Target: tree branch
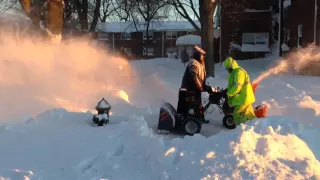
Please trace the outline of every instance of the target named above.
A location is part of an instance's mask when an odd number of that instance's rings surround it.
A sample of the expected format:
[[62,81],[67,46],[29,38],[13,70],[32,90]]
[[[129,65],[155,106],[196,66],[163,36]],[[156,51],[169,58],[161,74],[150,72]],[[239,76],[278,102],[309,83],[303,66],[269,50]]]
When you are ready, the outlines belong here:
[[[184,6],[183,5],[180,0],[173,0],[172,3],[172,4],[180,15],[191,23],[194,28],[198,31],[201,31],[201,29],[192,19],[189,14],[186,10]],[[181,11],[179,10],[180,8],[181,10]]]

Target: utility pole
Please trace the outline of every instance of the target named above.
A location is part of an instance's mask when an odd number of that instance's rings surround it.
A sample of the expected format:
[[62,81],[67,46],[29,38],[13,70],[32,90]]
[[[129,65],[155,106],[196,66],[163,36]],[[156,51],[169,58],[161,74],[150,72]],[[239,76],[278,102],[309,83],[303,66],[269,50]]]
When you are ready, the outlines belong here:
[[315,1],[314,5],[315,3],[314,16],[314,44],[317,45],[317,17],[318,11],[317,7],[318,5],[317,0],[313,0]]
[[278,35],[279,47],[279,56],[282,56],[283,54],[282,49],[281,45],[282,46],[284,40],[283,38],[284,34],[283,29],[283,0],[279,0],[279,31]]

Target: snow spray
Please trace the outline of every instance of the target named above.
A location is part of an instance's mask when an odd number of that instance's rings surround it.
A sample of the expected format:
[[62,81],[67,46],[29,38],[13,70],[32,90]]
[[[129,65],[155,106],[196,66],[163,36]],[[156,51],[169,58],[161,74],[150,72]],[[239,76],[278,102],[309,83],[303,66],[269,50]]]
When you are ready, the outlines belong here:
[[320,48],[313,45],[311,45],[305,48],[301,49],[300,49],[285,56],[287,57],[280,59],[276,65],[274,67],[263,73],[253,81],[253,84],[258,84],[264,79],[272,75],[275,75],[281,73],[288,73],[304,75],[309,75],[320,76]]
[[72,39],[56,43],[49,42],[42,40],[37,36],[31,37],[33,35],[27,34],[21,34],[21,32],[27,33],[33,30],[11,31],[0,31],[0,120],[10,117],[19,113],[29,113],[33,115],[37,114],[52,108],[63,108],[72,111],[85,112],[94,108],[97,101],[104,96],[112,105],[113,99],[116,100],[120,98],[129,103],[128,95],[135,85],[135,72],[130,66],[127,60],[121,58],[110,54],[105,46],[101,47],[94,41],[88,38],[76,39]]

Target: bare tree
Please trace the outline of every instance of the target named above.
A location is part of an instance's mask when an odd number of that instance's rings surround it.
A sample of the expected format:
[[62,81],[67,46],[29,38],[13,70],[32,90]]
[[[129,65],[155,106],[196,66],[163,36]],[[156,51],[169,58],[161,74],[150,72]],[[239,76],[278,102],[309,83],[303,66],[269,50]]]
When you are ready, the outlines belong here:
[[0,12],[5,12],[13,8],[14,8],[14,7],[17,3],[19,1],[15,0],[0,0]]
[[147,41],[149,37],[148,33],[151,21],[155,21],[164,19],[168,18],[168,14],[170,9],[169,2],[168,0],[135,0],[130,2],[134,3],[133,4],[134,11],[135,11],[137,15],[136,17],[140,17],[146,27],[146,35]]
[[116,0],[113,4],[114,8],[116,9],[115,12],[116,15],[118,20],[128,22],[128,21],[132,22],[134,27],[135,27],[136,31],[140,31],[142,26],[145,32],[146,40],[144,43],[142,51],[146,54],[148,49],[144,46],[147,46],[151,44],[148,41],[150,37],[149,35],[149,31],[151,23],[156,21],[161,20],[168,18],[169,12],[172,7],[170,3],[170,0]]
[[136,19],[137,18],[139,18],[138,21],[142,21],[143,22],[142,26],[144,27],[146,40],[143,47],[143,54],[146,55],[148,54],[148,48],[150,45],[148,41],[150,37],[149,35],[149,31],[150,25],[151,23],[156,21],[161,20],[168,18],[168,15],[170,10],[169,1],[167,0],[137,0],[133,1],[130,1],[134,3],[133,5]]
[[115,11],[118,7],[114,7],[112,6],[113,4],[113,0],[102,0],[101,8],[100,19],[99,17],[100,22],[106,22],[107,18],[111,16]]
[[[197,1],[191,0],[170,0],[171,5],[172,5],[177,13],[183,18],[189,21],[192,25],[197,31],[201,31],[201,27],[196,23],[196,21],[200,21],[199,9],[199,5]],[[192,18],[192,14],[194,17],[196,18]]]
[[80,26],[79,29],[86,31],[88,30],[92,32],[95,31],[97,26],[98,22],[104,22],[115,13],[116,9],[120,7],[116,6],[114,6],[115,0],[66,0],[64,1],[68,1],[68,8],[65,9],[66,17],[67,18],[71,19],[73,18],[69,15],[72,13],[77,13],[77,19]]
[[37,27],[48,37],[52,37],[52,36],[61,34],[62,30],[63,20],[63,16],[64,2],[61,0],[19,0],[19,2],[21,6],[26,14],[32,21],[35,27]]
[[206,69],[208,76],[210,76],[215,77],[214,62],[214,42],[213,19],[214,10],[216,6],[216,4],[215,0],[199,0],[200,23],[201,25],[201,43],[203,48],[207,51],[206,60]]
[[95,5],[93,13],[92,24],[91,22],[90,31],[93,32],[94,32],[98,23],[99,19],[100,21],[101,7],[101,0],[95,0]]
[[86,30],[84,31],[88,30],[89,26],[88,19],[88,10],[89,4],[88,0],[73,0],[74,3],[76,8],[79,19],[80,26],[81,30]]
[[112,5],[115,13],[115,19],[118,21],[124,21],[126,22],[132,20],[131,17],[133,17],[132,14],[131,8],[132,4],[127,0],[114,0],[116,1],[112,1]]
[[[214,72],[213,45],[213,38],[214,40],[213,31],[213,15],[215,7],[218,2],[215,0],[200,0],[196,1],[192,0],[171,0],[171,3],[175,9],[182,17],[190,22],[196,30],[200,32],[201,36],[201,41],[202,47],[206,50],[207,54],[206,59],[206,67],[207,75],[210,76],[215,76]],[[190,14],[190,10],[193,14],[194,15],[196,20],[201,22],[200,23],[200,28]],[[196,2],[199,4],[194,3]]]

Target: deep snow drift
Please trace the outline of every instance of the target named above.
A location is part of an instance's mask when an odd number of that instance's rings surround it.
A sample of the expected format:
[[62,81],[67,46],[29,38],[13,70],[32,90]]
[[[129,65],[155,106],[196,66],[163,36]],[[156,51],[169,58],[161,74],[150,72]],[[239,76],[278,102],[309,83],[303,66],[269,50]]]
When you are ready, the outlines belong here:
[[[129,95],[130,104],[122,100],[111,103],[113,113],[110,126],[102,127],[93,127],[91,123],[92,113],[80,113],[68,112],[62,109],[55,109],[44,112],[35,117],[24,122],[14,124],[3,121],[0,130],[0,177],[11,179],[104,179],[114,180],[129,179],[160,179],[164,180],[185,179],[286,179],[320,179],[320,145],[316,139],[320,134],[319,102],[320,98],[320,81],[318,77],[308,77],[284,75],[279,75],[263,80],[257,90],[257,104],[261,102],[267,103],[270,107],[269,113],[270,117],[250,122],[230,132],[222,128],[221,115],[216,111],[207,115],[211,120],[210,124],[204,125],[202,134],[191,137],[177,138],[170,136],[161,136],[154,133],[153,129],[157,122],[158,108],[162,101],[168,101],[176,105],[177,99],[177,93],[184,68],[183,64],[178,60],[161,58],[147,61],[135,61],[129,62],[137,73],[133,75],[138,77],[140,86],[135,87]],[[259,75],[266,66],[262,66],[263,62],[269,61],[269,59],[259,59],[239,63],[250,72],[253,79]],[[223,68],[217,65],[217,78],[211,79],[210,83],[216,86],[225,87],[227,75]]]

